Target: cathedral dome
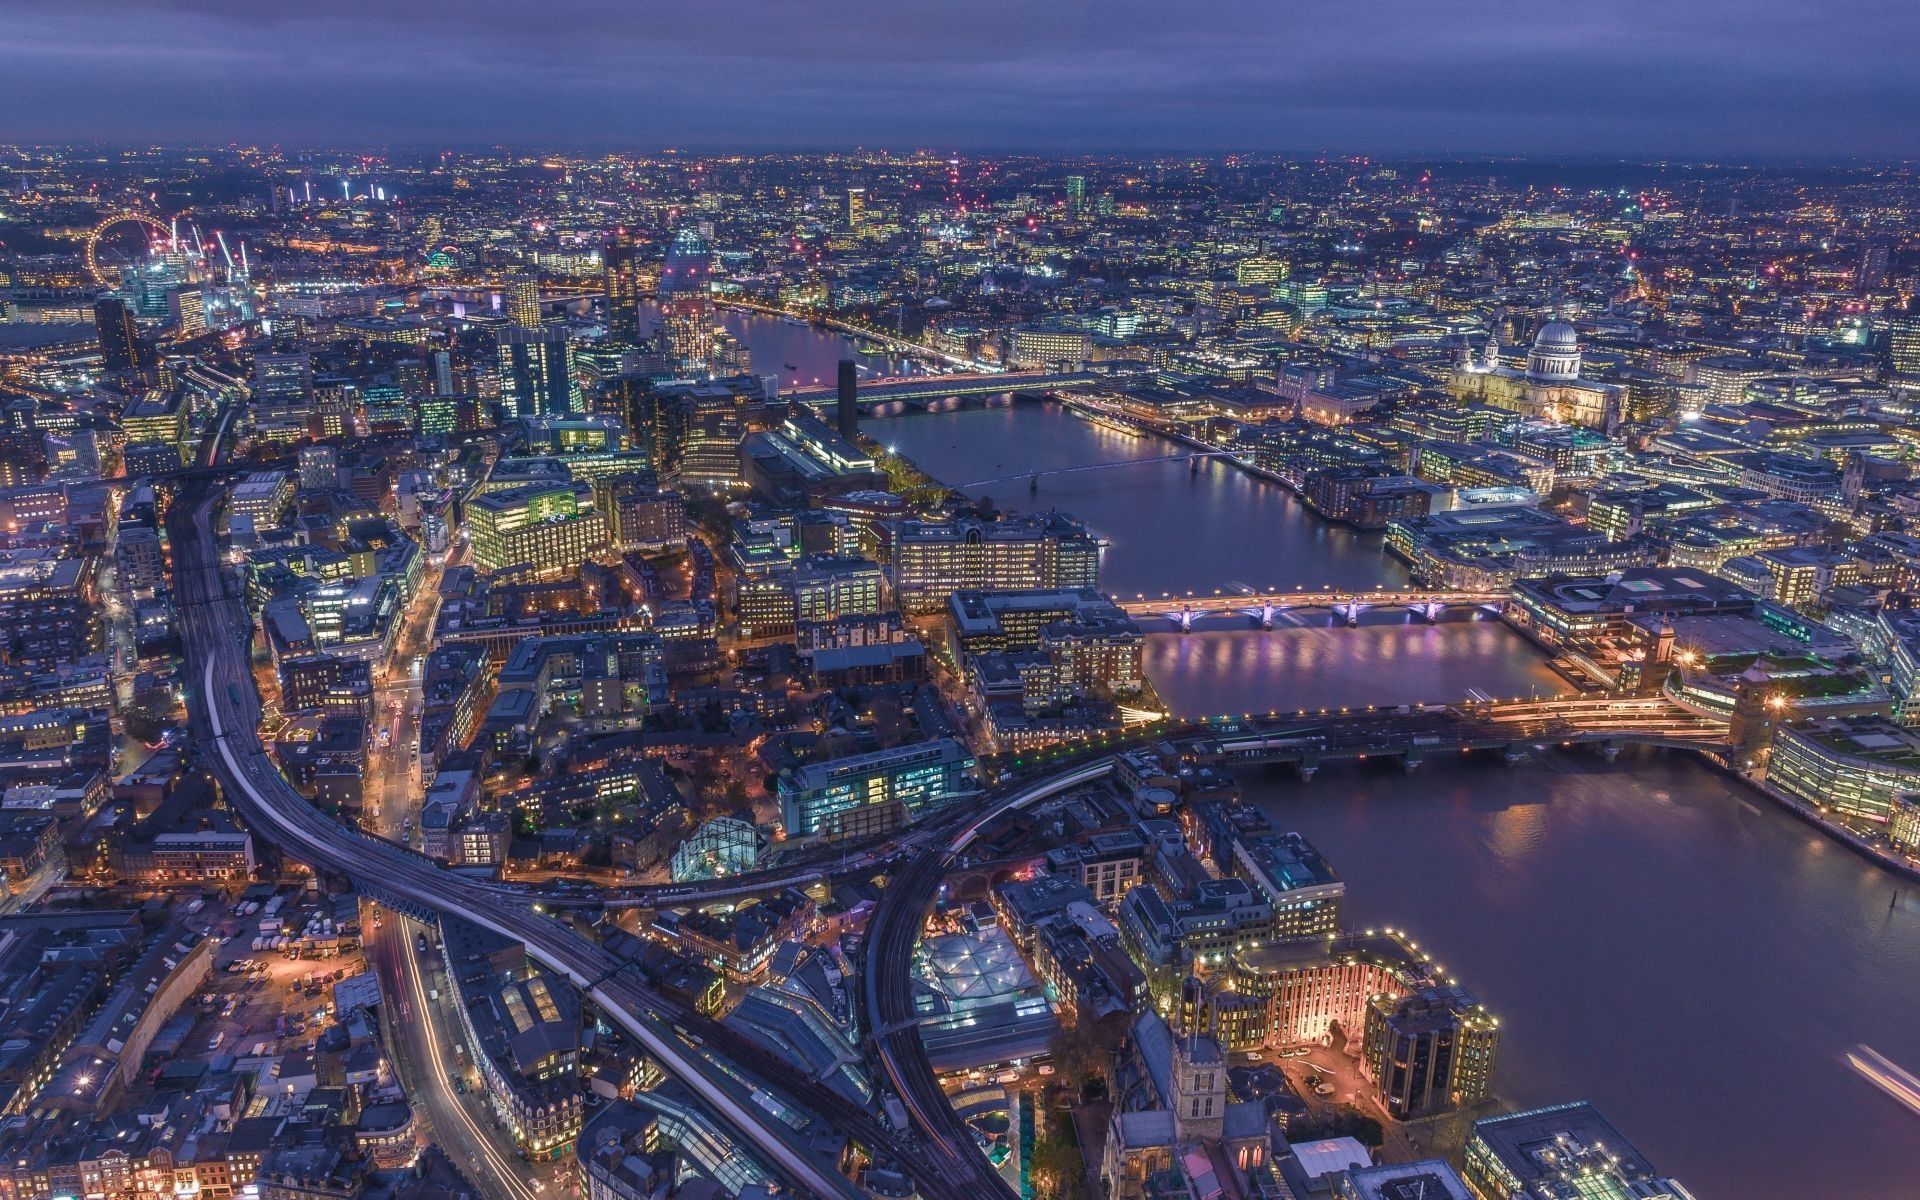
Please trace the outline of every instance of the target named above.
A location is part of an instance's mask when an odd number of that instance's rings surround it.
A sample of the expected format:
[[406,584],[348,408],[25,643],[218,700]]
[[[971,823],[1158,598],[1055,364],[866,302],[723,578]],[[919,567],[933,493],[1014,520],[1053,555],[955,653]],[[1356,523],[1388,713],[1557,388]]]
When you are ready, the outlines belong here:
[[1582,353],[1577,332],[1569,323],[1554,320],[1542,327],[1536,336],[1528,361],[1527,375],[1537,379],[1550,380],[1569,380],[1579,378]]

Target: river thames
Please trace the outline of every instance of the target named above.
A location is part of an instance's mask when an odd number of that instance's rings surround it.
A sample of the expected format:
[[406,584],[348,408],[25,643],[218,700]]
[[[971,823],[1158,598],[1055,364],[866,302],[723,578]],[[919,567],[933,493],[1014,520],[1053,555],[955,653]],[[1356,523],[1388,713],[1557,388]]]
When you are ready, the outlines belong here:
[[[1920,1068],[1920,887],[1903,884],[1685,755],[1643,749],[1608,765],[1596,755],[1551,753],[1516,767],[1432,762],[1411,776],[1391,764],[1325,770],[1307,784],[1280,770],[1245,778],[1246,794],[1317,844],[1347,881],[1350,921],[1405,927],[1502,1018],[1497,1091],[1516,1106],[1591,1099],[1653,1162],[1707,1200],[1920,1196],[1920,1120],[1850,1071],[1843,1054],[1861,1042],[1910,1069]],[[1146,463],[1178,448],[1093,426],[1050,404],[863,421],[863,429],[953,485],[1010,477],[969,491],[1008,509],[1062,508],[1107,539],[1102,586],[1124,596],[1256,586],[1367,587],[1406,579],[1377,539],[1323,523],[1283,490],[1223,464]],[[1294,614],[1266,633],[1241,616],[1208,620],[1196,633],[1156,632],[1149,640],[1147,672],[1171,708],[1188,715],[1536,693],[1565,689],[1532,647],[1496,621],[1461,619],[1430,625],[1381,611],[1350,630],[1324,614]],[[767,318],[726,315],[764,371],[793,362],[799,381],[830,380],[843,340]],[[1132,465],[1042,478],[1035,493],[1025,478],[1036,471],[1127,460]]]

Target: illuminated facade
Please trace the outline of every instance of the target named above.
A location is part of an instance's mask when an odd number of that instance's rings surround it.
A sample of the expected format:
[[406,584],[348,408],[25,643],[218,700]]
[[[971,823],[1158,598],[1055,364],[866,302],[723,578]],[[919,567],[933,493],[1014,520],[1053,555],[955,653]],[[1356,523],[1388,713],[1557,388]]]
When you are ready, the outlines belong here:
[[1489,338],[1483,356],[1477,361],[1465,356],[1453,374],[1449,389],[1456,397],[1560,423],[1611,431],[1625,413],[1625,387],[1581,379],[1583,352],[1573,326],[1554,320],[1541,328],[1530,351],[1524,372],[1501,364],[1498,336]]
[[508,280],[504,297],[506,316],[515,327],[524,330],[538,329],[541,324],[541,311],[537,278],[521,274]]
[[603,249],[603,279],[607,308],[607,325],[609,334],[616,338],[631,339],[637,336],[640,275],[638,255],[631,233],[623,228],[616,230]]
[[1083,526],[1062,514],[1050,513],[989,523],[969,519],[943,524],[904,520],[894,527],[890,581],[899,607],[912,616],[942,612],[952,592],[963,590],[1074,589],[1095,587],[1098,574],[1098,545]]
[[1920,737],[1912,729],[1874,718],[1833,717],[1776,725],[1767,770],[1767,782],[1786,794],[1853,822],[1885,823],[1889,822],[1897,795],[1920,791]]
[[503,329],[498,336],[498,368],[501,400],[509,416],[520,417],[577,412],[584,408],[584,400],[572,345],[563,329]]
[[1554,1197],[1631,1198],[1635,1200],[1691,1200],[1692,1193],[1672,1179],[1658,1175],[1646,1158],[1587,1102],[1573,1102],[1476,1121],[1464,1152],[1462,1176],[1478,1200],[1543,1200]]
[[777,791],[787,837],[852,838],[898,826],[951,802],[967,789],[974,760],[958,742],[946,738],[886,750],[804,765],[780,776]]
[[533,483],[483,495],[474,500],[467,513],[474,565],[486,571],[524,565],[545,576],[573,571],[608,544],[605,518],[592,506],[590,486],[570,482],[562,484]]
[[682,230],[671,243],[661,277],[659,291],[665,347],[675,371],[704,377],[712,362],[715,344],[714,316],[708,280],[710,252],[706,241],[695,231]]

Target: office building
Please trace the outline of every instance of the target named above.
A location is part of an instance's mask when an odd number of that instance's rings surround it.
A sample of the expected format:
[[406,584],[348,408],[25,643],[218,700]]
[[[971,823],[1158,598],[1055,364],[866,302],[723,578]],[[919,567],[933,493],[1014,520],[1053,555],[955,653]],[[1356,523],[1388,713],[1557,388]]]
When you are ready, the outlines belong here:
[[664,344],[673,370],[694,377],[704,377],[709,371],[715,349],[714,318],[708,278],[710,251],[704,238],[692,230],[681,230],[670,244],[659,287]]
[[970,789],[970,776],[974,761],[961,744],[948,737],[887,750],[806,764],[781,773],[776,787],[787,838],[820,838],[832,840],[861,837],[903,825],[961,797]]
[[250,473],[233,486],[228,497],[229,520],[236,516],[243,516],[251,520],[255,529],[277,525],[292,500],[294,489],[292,477],[283,471],[261,471]]
[[866,189],[862,187],[848,188],[846,195],[846,221],[849,229],[857,230],[865,223],[866,209]]
[[1646,1158],[1588,1102],[1581,1101],[1534,1109],[1475,1122],[1464,1153],[1464,1178],[1477,1200],[1564,1200],[1568,1197],[1627,1198],[1634,1200],[1693,1200],[1690,1191],[1656,1171]]
[[1363,1038],[1366,1068],[1387,1111],[1400,1120],[1414,1120],[1483,1101],[1489,1094],[1498,1040],[1497,1021],[1464,989],[1456,985],[1426,985],[1405,996],[1376,995],[1367,1004]]
[[500,396],[507,416],[520,417],[577,412],[585,408],[573,347],[563,328],[524,328],[516,326],[498,332],[498,361]]
[[[755,398],[742,389],[715,383],[664,388],[655,403],[670,412],[657,417],[655,446],[656,468],[664,478],[701,485],[716,491],[732,490],[744,484],[741,445],[748,429],[750,411],[756,407]],[[677,454],[671,439],[677,437]]]
[[521,330],[537,330],[542,323],[540,301],[537,278],[530,275],[517,275],[510,278],[506,284],[504,299],[505,314],[512,325]]
[[143,369],[148,357],[141,342],[132,309],[121,298],[106,296],[95,302],[94,318],[105,370],[109,375],[128,375]]
[[993,522],[967,518],[945,523],[902,520],[892,528],[890,582],[899,608],[912,616],[941,613],[952,593],[959,590],[1084,589],[1097,585],[1099,548],[1084,526],[1058,511]]
[[1345,886],[1319,852],[1297,832],[1236,840],[1232,854],[1233,872],[1248,883],[1272,906],[1274,917],[1273,937],[1277,939],[1324,937],[1338,932]]
[[288,408],[303,410],[311,405],[314,394],[314,379],[310,354],[303,352],[262,353],[255,357],[252,370],[253,400],[257,406]]
[[550,576],[576,571],[580,565],[607,547],[606,520],[592,505],[590,485],[567,482],[563,483],[532,483],[481,495],[469,505],[467,514],[474,565],[482,570],[496,571],[523,566],[536,575]]

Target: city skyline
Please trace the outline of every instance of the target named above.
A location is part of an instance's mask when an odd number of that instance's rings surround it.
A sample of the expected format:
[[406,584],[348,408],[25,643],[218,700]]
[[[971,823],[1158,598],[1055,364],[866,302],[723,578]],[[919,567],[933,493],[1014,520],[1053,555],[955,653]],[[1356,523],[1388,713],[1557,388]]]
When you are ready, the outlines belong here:
[[1231,5],[1202,14],[1143,5],[846,5],[827,15],[756,2],[670,13],[627,5],[577,4],[535,24],[516,6],[488,2],[427,11],[349,2],[286,11],[207,0],[155,10],[129,3],[87,9],[30,0],[12,5],[13,136],[26,140],[431,144],[535,143],[556,147],[810,148],[840,146],[977,150],[1576,155],[1819,159],[1900,156],[1920,111],[1905,64],[1920,36],[1920,14],[1885,0],[1849,8],[1846,21],[1804,6],[1707,3],[1681,9],[1628,0],[1544,19],[1533,7],[1497,0],[1449,10],[1444,20],[1399,0],[1367,10]]
[[1844,155],[1904,153],[1914,13],[1608,0],[1564,12],[1487,0],[1452,7],[1079,4],[569,5],[100,3],[4,0],[16,60],[0,157],[0,1195],[7,1200],[1271,1200],[1694,1200],[1898,1195],[1920,1172],[1920,479],[1920,161]]

